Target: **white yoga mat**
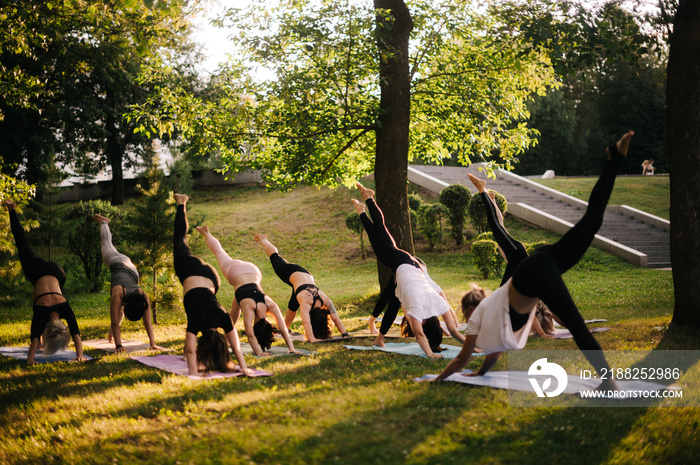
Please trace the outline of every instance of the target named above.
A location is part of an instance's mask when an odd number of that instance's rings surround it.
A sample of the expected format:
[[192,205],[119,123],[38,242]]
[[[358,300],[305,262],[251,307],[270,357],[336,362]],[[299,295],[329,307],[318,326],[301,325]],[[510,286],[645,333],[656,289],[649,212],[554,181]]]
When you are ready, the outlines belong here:
[[[501,389],[530,392],[534,392],[528,373],[523,371],[491,371],[482,376],[475,376],[471,377],[463,376],[461,373],[471,373],[471,370],[466,370],[460,373],[456,373],[448,377],[445,381],[482,386],[486,386]],[[563,392],[570,394],[578,394],[582,391],[588,391],[593,390],[601,383],[601,379],[582,379],[577,375],[573,375],[569,374],[567,385]],[[662,384],[643,381],[626,381],[618,380],[617,383],[621,390],[630,390],[657,391],[666,390],[668,387]],[[421,381],[432,380],[438,376],[434,374],[428,374],[418,378],[414,378],[414,381]]]
[[[59,351],[52,355],[43,355],[41,350],[38,350],[35,356],[35,362],[38,363],[65,362],[74,360],[77,352],[68,350]],[[11,357],[21,361],[27,361],[29,347],[0,347],[0,355]],[[88,360],[92,360],[93,358],[86,355],[83,356]]]
[[[340,336],[334,336],[329,339],[318,340],[313,343],[319,343],[338,342],[347,341],[351,338],[344,338]],[[307,342],[303,334],[296,332],[291,332],[290,335],[291,339],[296,342]]]
[[[186,376],[191,379],[216,379],[236,377],[244,374],[239,371],[233,372],[211,373],[202,373],[198,376],[189,375],[187,364],[182,355],[163,354],[154,356],[131,356],[131,358],[145,365],[164,371],[179,375]],[[272,376],[273,374],[265,371],[252,369],[253,373],[250,377]]]
[[[573,338],[573,336],[568,329],[562,328],[555,328],[552,335],[556,339],[564,339]],[[595,327],[593,328],[588,328],[591,333],[601,332],[605,332],[611,329],[607,327]]]
[[[264,351],[266,352],[270,352],[272,356],[297,355],[295,354],[288,354],[288,348],[285,344],[285,346],[273,346]],[[249,343],[241,343],[241,350],[244,355],[254,355],[253,350]],[[297,348],[295,346],[295,349],[301,352],[301,355],[312,355],[318,352]]]
[[[108,340],[103,338],[104,339],[90,340],[83,341],[83,345],[95,349],[106,351],[114,354],[116,350],[114,342],[109,342]],[[144,343],[140,341],[130,340],[122,340],[122,345],[125,350],[126,348],[127,353],[144,352],[149,350],[151,346],[147,343]],[[164,351],[169,351],[173,349],[164,349]]]
[[[587,324],[599,323],[602,322],[607,322],[607,319],[591,319],[583,321]],[[559,325],[555,320],[554,322],[554,326],[559,328],[563,328],[563,326]]]
[[[418,343],[414,342],[412,343],[385,343],[386,347],[372,346],[364,346],[346,345],[345,348],[353,350],[376,350],[406,355],[428,357],[420,347]],[[438,353],[446,359],[452,359],[457,356],[461,349],[461,346],[455,346],[443,344],[439,346],[447,350]],[[484,354],[478,353],[474,353],[473,356],[479,356]]]

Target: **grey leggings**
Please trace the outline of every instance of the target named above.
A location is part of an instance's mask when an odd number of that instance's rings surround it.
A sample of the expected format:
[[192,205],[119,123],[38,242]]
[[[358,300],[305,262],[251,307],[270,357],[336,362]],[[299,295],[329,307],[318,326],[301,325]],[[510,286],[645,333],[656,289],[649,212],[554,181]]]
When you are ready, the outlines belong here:
[[109,226],[105,221],[100,224],[101,251],[103,262],[111,270],[111,287],[120,286],[124,286],[127,295],[138,289],[139,274],[134,264],[128,256],[117,251],[112,241],[112,235]]

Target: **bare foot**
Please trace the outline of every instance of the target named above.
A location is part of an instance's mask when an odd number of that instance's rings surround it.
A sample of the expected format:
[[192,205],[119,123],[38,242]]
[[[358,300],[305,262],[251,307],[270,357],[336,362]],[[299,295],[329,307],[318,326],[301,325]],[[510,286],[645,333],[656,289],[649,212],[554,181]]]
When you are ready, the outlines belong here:
[[359,215],[365,212],[365,205],[361,202],[355,199],[351,199],[352,204],[353,203],[356,210],[358,214]]
[[360,192],[362,199],[366,201],[368,199],[373,198],[375,192],[372,190],[363,186],[360,182],[356,182],[356,186]]
[[476,187],[478,192],[485,192],[485,187],[486,181],[482,180],[471,174],[468,174],[468,176],[473,185]]
[[374,316],[370,316],[368,320],[368,324],[369,332],[370,334],[374,335],[378,334],[377,327],[376,329],[375,322],[376,318]]
[[[616,147],[621,156],[626,156],[629,148],[630,141],[633,135],[634,135],[634,131],[630,130],[621,137],[616,143]],[[611,155],[608,148],[606,148],[606,153],[610,159]]]
[[384,336],[382,333],[378,333],[373,345],[379,347],[385,347],[384,340]]
[[201,235],[205,236],[209,234],[210,234],[208,225],[202,225],[204,226],[199,226],[195,228]]
[[184,205],[187,201],[189,197],[185,194],[176,194],[178,193],[172,195],[178,205]]
[[14,211],[16,207],[16,205],[12,200],[8,199],[4,199],[4,204],[6,209],[10,211]]
[[101,215],[97,214],[96,213],[93,217],[94,221],[98,223],[104,223],[108,224],[110,223],[110,219]]
[[254,236],[254,240],[257,242],[262,242],[262,241],[267,239],[267,235],[265,234],[257,234]]

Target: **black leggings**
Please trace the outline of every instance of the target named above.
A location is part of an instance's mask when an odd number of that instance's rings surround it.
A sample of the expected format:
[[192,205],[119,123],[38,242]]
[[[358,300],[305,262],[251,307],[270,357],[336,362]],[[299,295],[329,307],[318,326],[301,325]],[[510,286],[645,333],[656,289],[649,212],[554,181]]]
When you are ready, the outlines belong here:
[[48,275],[55,277],[59,283],[59,287],[62,289],[67,277],[62,267],[55,262],[43,259],[37,256],[31,247],[28,242],[23,228],[14,210],[9,210],[10,224],[18,252],[20,263],[25,274],[29,281],[34,285],[41,278]]
[[174,238],[173,242],[174,254],[174,268],[177,276],[182,284],[190,276],[202,276],[210,279],[215,287],[215,292],[217,292],[221,282],[218,274],[212,266],[201,259],[193,255],[187,241],[188,222],[184,205],[178,205],[174,223]]
[[288,261],[280,256],[279,253],[273,253],[269,257],[274,270],[277,276],[285,283],[293,287],[290,281],[290,276],[296,272],[300,272],[310,275],[312,274],[303,267],[297,264],[288,262]]
[[391,269],[392,273],[395,275],[397,270],[400,265],[407,264],[420,268],[419,262],[409,253],[397,247],[393,238],[387,229],[385,224],[383,215],[381,211],[374,200],[372,198],[365,200],[371,219],[372,228],[368,228],[367,224],[363,223],[368,233],[368,237],[373,248],[379,260]]
[[[395,294],[396,286],[395,278],[392,278],[385,286],[381,294],[372,314],[376,318],[378,318],[385,306],[387,308],[380,327],[380,331],[384,336],[389,331],[397,316],[401,303]],[[379,241],[376,236],[377,221],[370,220],[366,213],[361,213],[360,218],[367,234],[371,245],[379,261],[386,264],[383,254],[383,250],[379,246]],[[376,212],[381,227],[386,233],[395,249],[405,253],[413,259],[410,255],[398,248],[386,229],[381,211],[376,204],[371,198],[367,203],[370,208],[370,200]]]
[[556,243],[542,247],[531,255],[520,260],[513,270],[512,283],[515,289],[524,296],[540,298],[571,332],[576,343],[599,373],[608,366],[599,344],[588,329],[561,276],[580,260],[592,242],[603,221],[603,216],[613,188],[618,168],[623,158],[613,145],[610,149],[612,160],[608,161],[602,174],[592,190],[586,211],[581,220]]

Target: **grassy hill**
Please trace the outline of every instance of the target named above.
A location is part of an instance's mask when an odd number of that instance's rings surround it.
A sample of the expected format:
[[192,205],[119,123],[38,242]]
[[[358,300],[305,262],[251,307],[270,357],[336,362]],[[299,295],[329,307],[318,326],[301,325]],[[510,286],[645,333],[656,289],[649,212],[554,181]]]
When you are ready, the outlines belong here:
[[[308,357],[246,358],[249,366],[274,372],[274,377],[199,381],[168,374],[139,364],[129,358],[86,350],[89,355],[100,357],[96,362],[28,366],[0,356],[0,463],[13,463],[302,464],[382,464],[547,463],[565,460],[569,464],[612,463],[690,463],[700,455],[700,411],[696,408],[653,407],[557,408],[511,408],[507,391],[446,383],[439,385],[413,382],[411,378],[439,372],[448,362],[369,351],[349,351],[339,344],[297,344],[318,354]],[[263,288],[284,308],[291,290],[278,279],[252,235],[265,232],[285,257],[310,269],[319,284],[333,299],[349,331],[364,328],[378,291],[375,262],[360,259],[358,238],[345,227],[344,218],[351,210],[353,191],[301,188],[289,193],[269,193],[257,187],[196,191],[188,206],[191,222],[204,221],[233,257],[253,261],[263,270]],[[698,334],[668,327],[673,309],[673,290],[671,272],[637,268],[594,248],[564,277],[584,317],[606,318],[611,331],[595,335],[605,349],[697,349],[700,345]],[[481,280],[467,247],[431,251],[419,240],[417,250],[455,308],[471,281],[493,290],[500,280]],[[84,340],[104,337],[109,324],[106,293],[70,295],[70,281],[66,293],[76,312]],[[31,312],[29,285],[17,290],[17,301],[0,312],[0,346],[27,345]],[[185,316],[180,310],[163,312],[155,336],[161,345],[180,351],[184,341]],[[507,225],[513,236],[525,242],[557,239],[554,235],[509,219]],[[684,382],[684,400],[698,406],[698,368],[690,367]],[[572,340],[530,339],[527,349],[577,349]],[[140,324],[124,321],[123,338],[147,340]],[[195,252],[214,264],[214,259],[196,233],[189,238]],[[226,307],[233,299],[232,287],[225,283],[217,296]],[[503,357],[494,369],[506,370],[508,357]],[[371,339],[354,339],[353,344],[370,345]],[[478,369],[481,361],[471,361],[469,368]]]

